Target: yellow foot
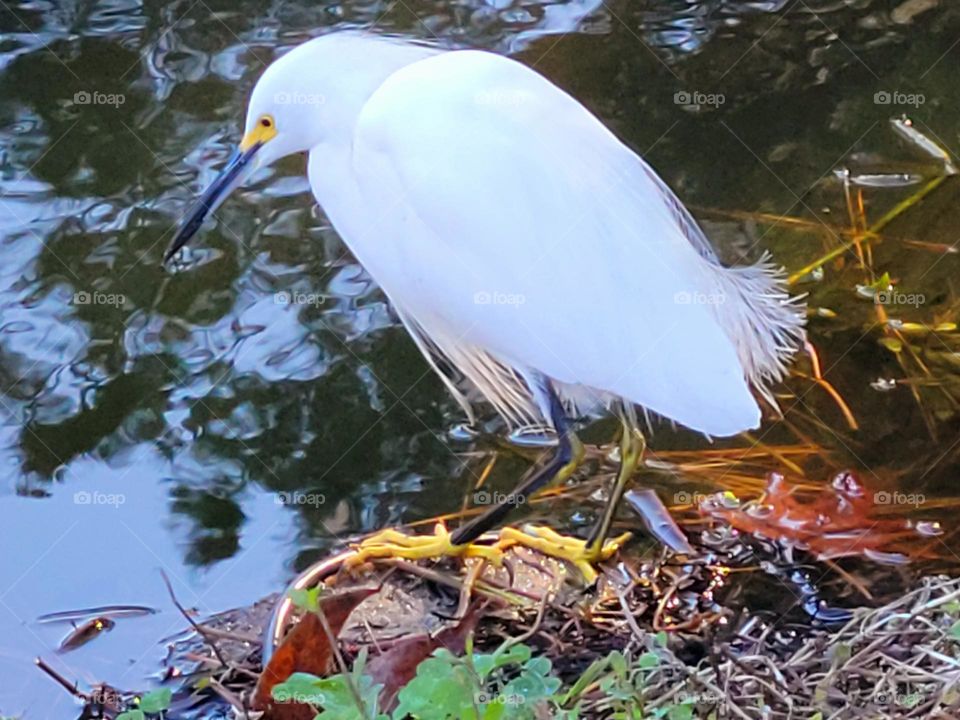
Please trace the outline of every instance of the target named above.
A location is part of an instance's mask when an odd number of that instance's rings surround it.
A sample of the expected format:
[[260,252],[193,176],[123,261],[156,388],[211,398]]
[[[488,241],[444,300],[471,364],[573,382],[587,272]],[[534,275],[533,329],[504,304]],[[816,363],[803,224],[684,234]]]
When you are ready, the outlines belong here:
[[408,535],[392,529],[383,530],[365,539],[354,546],[356,553],[345,562],[348,568],[362,564],[372,559],[385,558],[398,558],[412,560],[446,557],[481,557],[498,566],[502,563],[502,552],[497,545],[483,545],[477,544],[455,545],[451,542],[451,535],[441,522],[435,526],[433,535],[420,536]]
[[562,535],[547,527],[541,526],[526,526],[523,531],[509,527],[503,528],[500,533],[500,539],[497,545],[502,551],[514,545],[521,545],[536,550],[545,555],[569,562],[579,570],[588,585],[592,585],[598,576],[593,564],[609,559],[629,540],[631,534],[627,533],[608,541],[601,546],[589,547],[586,541]]

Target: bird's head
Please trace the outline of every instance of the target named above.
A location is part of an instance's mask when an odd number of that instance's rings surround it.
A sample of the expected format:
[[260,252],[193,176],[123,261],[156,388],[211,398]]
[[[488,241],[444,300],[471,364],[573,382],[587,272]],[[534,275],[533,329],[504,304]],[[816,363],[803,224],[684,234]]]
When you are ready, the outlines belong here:
[[355,119],[366,101],[389,75],[401,67],[436,53],[435,49],[352,32],[338,32],[317,38],[298,46],[271,64],[257,82],[250,99],[243,136],[237,149],[220,174],[194,205],[165,254],[165,263],[195,235],[204,221],[235,188],[243,183],[256,168],[266,166],[287,155],[310,150],[325,142],[349,147]]
[[203,223],[232,191],[246,181],[255,169],[267,166],[285,156],[310,150],[322,140],[323,129],[327,125],[324,110],[326,98],[311,85],[309,73],[304,72],[305,51],[310,50],[309,43],[289,53],[268,67],[254,88],[248,107],[243,137],[230,159],[219,175],[203,193],[191,209],[164,256],[165,263],[195,235]]

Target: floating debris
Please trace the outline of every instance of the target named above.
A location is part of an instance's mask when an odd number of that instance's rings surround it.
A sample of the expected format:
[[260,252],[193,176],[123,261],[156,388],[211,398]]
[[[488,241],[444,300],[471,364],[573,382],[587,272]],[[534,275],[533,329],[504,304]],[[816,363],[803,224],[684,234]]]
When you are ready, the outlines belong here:
[[59,622],[75,622],[93,617],[108,618],[118,618],[142,616],[158,613],[157,609],[141,605],[106,605],[80,609],[48,613],[40,616],[36,619],[37,623],[43,624]]
[[726,499],[727,492],[711,496],[700,504],[700,513],[723,519],[739,531],[809,551],[822,560],[860,555],[884,563],[900,564],[911,557],[929,557],[928,549],[915,541],[926,535],[907,519],[880,517],[879,510],[884,506],[916,507],[923,497],[884,491],[870,492],[852,472],[842,472],[835,476],[829,486],[812,495],[786,482],[782,475],[775,473],[769,475],[766,489],[760,498],[735,506]]
[[105,617],[96,617],[77,627],[63,639],[57,651],[63,653],[74,650],[88,643],[102,634],[111,630],[115,625],[114,621]]
[[925,134],[915,127],[914,122],[905,115],[899,118],[892,118],[890,122],[893,128],[897,133],[924,153],[942,162],[946,173],[954,176],[958,171],[949,153]]

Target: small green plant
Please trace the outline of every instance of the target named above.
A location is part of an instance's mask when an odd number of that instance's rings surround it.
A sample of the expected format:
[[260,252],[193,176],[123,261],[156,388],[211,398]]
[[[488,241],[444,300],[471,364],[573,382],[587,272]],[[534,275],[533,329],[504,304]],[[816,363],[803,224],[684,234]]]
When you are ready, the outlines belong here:
[[[468,652],[464,657],[458,657],[441,647],[417,666],[416,675],[399,693],[397,707],[389,716],[378,708],[378,696],[382,688],[362,673],[362,661],[358,662],[350,678],[364,706],[364,717],[373,720],[400,720],[409,716],[421,720],[445,720],[450,717],[465,720],[533,720],[535,709],[553,699],[561,684],[560,680],[551,675],[552,666],[549,658],[533,657],[530,647],[522,644],[506,644],[489,654]],[[346,677],[339,675],[323,678],[297,672],[285,682],[274,687],[272,693],[277,702],[296,701],[322,707],[316,720],[355,720],[357,716],[357,699]]]
[[[418,720],[532,720],[545,716],[561,720],[578,720],[588,711],[602,710],[604,716],[617,720],[694,720],[697,702],[707,697],[702,693],[679,693],[672,703],[653,708],[644,708],[643,689],[654,674],[667,671],[668,638],[664,632],[652,637],[651,649],[637,656],[629,656],[617,651],[592,663],[571,686],[564,689],[548,658],[534,656],[529,646],[508,641],[492,653],[474,653],[468,640],[465,656],[460,657],[441,647],[417,665],[415,676],[398,692],[396,708],[389,712],[378,704],[383,685],[375,683],[364,671],[366,656],[361,654],[349,676],[335,675],[324,679],[298,672],[272,690],[275,701],[306,703],[318,709],[314,720],[400,720],[407,718]],[[363,714],[357,712],[362,702]]]
[[162,688],[146,693],[136,700],[138,707],[119,714],[115,720],[146,720],[147,716],[154,715],[162,717],[165,710],[169,709],[172,698],[172,693],[170,689],[166,688]]

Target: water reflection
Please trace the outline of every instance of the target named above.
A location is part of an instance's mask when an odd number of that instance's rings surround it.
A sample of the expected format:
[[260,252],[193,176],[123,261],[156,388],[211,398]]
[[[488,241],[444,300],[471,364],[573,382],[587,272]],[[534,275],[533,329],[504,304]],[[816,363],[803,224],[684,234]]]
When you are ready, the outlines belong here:
[[[870,166],[913,158],[886,126],[889,115],[909,110],[949,146],[957,144],[952,48],[960,34],[960,12],[944,5],[913,17],[891,14],[887,3],[769,2],[520,2],[174,3],[116,1],[93,3],[14,3],[0,11],[0,309],[0,456],[9,478],[1,492],[5,547],[23,548],[0,572],[9,608],[0,625],[13,650],[1,660],[5,677],[22,677],[30,657],[55,641],[28,625],[42,610],[163,598],[155,567],[172,568],[187,601],[209,610],[252,600],[342,536],[456,508],[476,469],[465,465],[466,446],[445,439],[460,415],[391,314],[380,293],[351,258],[310,198],[299,158],[264,172],[220,209],[191,272],[170,275],[159,268],[160,255],[189,201],[214,176],[236,141],[248,90],[267,62],[304,38],[337,27],[365,25],[450,46],[476,46],[517,54],[581,98],[656,166],[687,202],[706,207],[809,215],[832,222],[845,211],[821,180],[855,151],[867,152]],[[837,323],[814,325],[815,339],[833,363],[834,383],[854,403],[865,427],[854,448],[814,427],[819,439],[869,465],[903,464],[906,457],[939,455],[909,394],[873,392],[868,383],[898,370],[865,336],[863,315],[852,311]],[[157,655],[151,643],[165,632],[152,624],[125,625],[80,651],[77,662],[111,680],[128,660]],[[895,257],[945,305],[956,260],[949,257],[927,275],[928,256]],[[820,247],[820,238],[773,232],[761,235],[786,263],[798,266]],[[734,256],[758,236],[750,222],[722,221],[708,226]],[[876,92],[899,90],[925,96],[921,107],[897,108],[876,104]],[[105,508],[75,503],[75,492],[123,493],[124,507]],[[17,712],[41,696],[32,677],[25,690],[0,698],[0,709]],[[802,406],[841,426],[832,403],[813,393]],[[952,456],[922,480],[943,490],[956,462]],[[325,503],[284,504],[277,493],[322,493]],[[825,290],[815,301],[845,312],[852,303]],[[690,446],[700,439],[663,430],[657,442]],[[675,103],[677,92],[715,97],[712,104]],[[929,232],[953,243],[956,225],[947,221]],[[941,438],[955,434],[953,415],[942,415]],[[523,468],[518,461],[501,469],[505,484]]]

